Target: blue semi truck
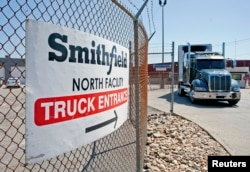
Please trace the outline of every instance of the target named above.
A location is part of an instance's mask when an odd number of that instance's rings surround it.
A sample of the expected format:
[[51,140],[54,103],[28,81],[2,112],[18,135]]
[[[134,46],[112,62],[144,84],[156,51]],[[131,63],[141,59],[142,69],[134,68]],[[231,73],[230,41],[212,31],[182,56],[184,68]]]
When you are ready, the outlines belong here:
[[[240,86],[237,81],[233,79],[230,73],[226,69],[225,48],[225,44],[223,43],[222,53],[214,52],[212,50],[212,44],[200,44],[192,45],[189,43],[186,45],[178,45],[178,67],[179,71],[178,82],[178,96],[189,96],[191,102],[196,103],[202,100],[206,100],[227,101],[231,105],[235,105],[239,102],[241,97]],[[232,67],[235,67],[236,63],[232,59]]]

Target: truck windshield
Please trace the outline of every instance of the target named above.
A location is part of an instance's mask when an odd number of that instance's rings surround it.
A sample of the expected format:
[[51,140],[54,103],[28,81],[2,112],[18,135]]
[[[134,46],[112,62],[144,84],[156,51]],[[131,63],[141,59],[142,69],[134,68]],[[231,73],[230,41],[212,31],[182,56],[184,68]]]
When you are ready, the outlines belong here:
[[224,60],[219,60],[209,59],[206,59],[202,60],[197,60],[197,70],[206,69],[224,69],[225,67],[225,65]]

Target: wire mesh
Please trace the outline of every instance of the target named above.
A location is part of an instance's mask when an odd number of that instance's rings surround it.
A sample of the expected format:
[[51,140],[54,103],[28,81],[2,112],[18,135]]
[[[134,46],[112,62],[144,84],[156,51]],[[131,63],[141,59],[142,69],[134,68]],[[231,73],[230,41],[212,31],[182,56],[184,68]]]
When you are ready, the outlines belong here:
[[[137,38],[139,43],[139,56],[134,58],[134,19],[114,3],[108,0],[51,0],[47,1],[39,0],[1,0],[0,5],[1,10],[0,15],[0,39],[1,46],[0,53],[0,75],[1,79],[0,88],[0,171],[100,171],[137,171],[141,169],[136,169],[136,156],[144,157],[141,155],[136,155],[136,141],[139,139],[145,140],[146,126],[147,104],[147,50],[148,46],[147,35],[143,27],[139,26],[139,34]],[[38,163],[30,164],[25,164],[25,102],[25,69],[25,23],[27,19],[31,19],[41,21],[71,28],[96,35],[131,49],[131,59],[135,58],[139,58],[140,64],[140,74],[138,82],[135,77],[135,69],[133,65],[130,65],[130,77],[129,114],[129,118],[119,129],[105,137],[90,144],[81,147],[53,158]],[[6,83],[9,77],[17,77],[21,83],[20,87],[14,88],[7,88]],[[140,115],[140,126],[142,126],[140,138],[136,138],[136,115]],[[135,98],[135,94],[139,94],[141,99],[139,106],[141,110],[140,114],[136,114]],[[137,81],[140,86],[140,92],[135,92],[134,86]],[[144,154],[144,145],[140,148]],[[145,144],[144,140],[140,143]]]

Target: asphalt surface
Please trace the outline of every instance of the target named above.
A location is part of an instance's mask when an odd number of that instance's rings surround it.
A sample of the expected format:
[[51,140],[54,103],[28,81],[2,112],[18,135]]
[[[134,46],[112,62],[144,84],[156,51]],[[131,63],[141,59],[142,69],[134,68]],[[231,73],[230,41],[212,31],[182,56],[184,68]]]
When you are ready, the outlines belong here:
[[[175,86],[174,91],[174,97],[173,110],[174,114],[176,114],[194,122],[204,129],[215,139],[232,155],[250,155],[250,101],[250,89],[241,89],[241,99],[237,105],[231,106],[226,102],[205,101],[198,104],[193,104],[190,102],[188,97],[182,97],[178,96],[177,92],[177,88]],[[171,89],[167,86],[163,89],[159,89],[159,85],[152,85],[148,87],[148,114],[155,111],[170,113],[171,101]]]

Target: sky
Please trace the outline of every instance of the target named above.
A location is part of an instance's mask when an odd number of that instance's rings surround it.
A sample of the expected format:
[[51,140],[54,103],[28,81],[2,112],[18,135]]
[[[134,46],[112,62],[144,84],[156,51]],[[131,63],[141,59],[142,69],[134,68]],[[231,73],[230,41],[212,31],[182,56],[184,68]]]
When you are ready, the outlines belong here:
[[[143,10],[139,19],[145,27],[149,38],[155,31],[155,33],[149,42],[149,53],[162,53],[162,9],[164,9],[164,52],[172,52],[171,42],[175,42],[175,61],[178,61],[177,53],[178,45],[186,45],[188,41],[191,44],[213,44],[213,51],[222,52],[222,43],[225,42],[225,52],[226,58],[236,59],[239,60],[250,59],[250,0],[167,0],[167,4],[162,8],[159,4],[159,0],[148,0],[147,6]],[[135,14],[136,14],[146,0],[116,0],[127,6],[126,7]],[[149,55],[148,62],[149,64],[156,63],[162,63],[162,54],[156,55]],[[164,62],[171,62],[171,56],[168,54],[164,54]],[[0,56],[3,57],[6,52],[0,50]],[[23,50],[16,49],[20,52],[20,54],[24,54]],[[5,44],[11,44],[8,40]],[[0,37],[2,37],[2,33],[0,31]],[[12,19],[12,24],[16,24],[15,23]],[[19,56],[19,53],[14,55]]]
[[[222,52],[222,43],[225,42],[225,54],[226,58],[241,60],[250,59],[250,0],[171,0],[167,0],[167,3],[164,7],[164,52],[171,52],[171,43],[175,42],[175,61],[178,61],[177,45],[186,45],[188,41],[191,44],[205,44],[210,43],[213,47],[213,51]],[[159,0],[149,0],[146,7],[140,16],[148,34],[149,38],[155,30],[155,33],[149,42],[149,53],[154,52],[162,52],[162,8],[159,4]],[[122,0],[133,12],[137,12],[144,2],[144,0]],[[158,55],[149,55],[148,64],[156,63],[162,63],[162,54]],[[171,58],[170,55],[164,55],[164,62],[171,62]]]

